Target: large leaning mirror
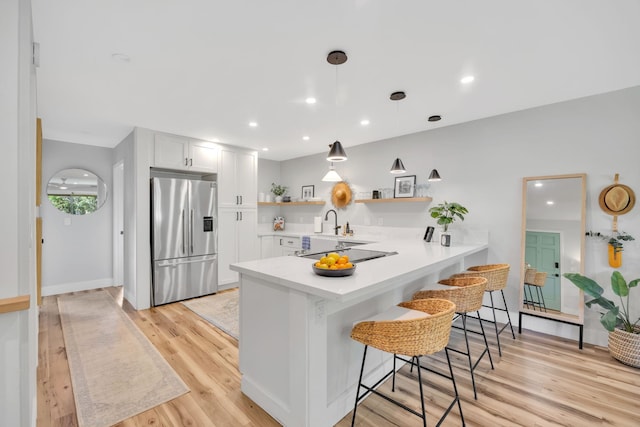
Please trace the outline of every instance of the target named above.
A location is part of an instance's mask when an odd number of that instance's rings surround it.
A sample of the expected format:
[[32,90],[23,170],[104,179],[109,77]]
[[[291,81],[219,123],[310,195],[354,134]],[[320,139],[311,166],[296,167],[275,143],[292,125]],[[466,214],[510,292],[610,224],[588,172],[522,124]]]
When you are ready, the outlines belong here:
[[566,175],[527,177],[523,179],[521,284],[520,295],[520,311],[524,314],[551,319],[580,326],[580,343],[582,340],[582,326],[584,322],[584,301],[582,292],[562,275],[568,272],[583,272],[585,236],[586,174]]
[[92,172],[82,169],[74,168],[61,170],[51,177],[47,186],[47,193],[50,203],[59,210],[65,213],[75,215],[83,215],[91,213],[97,210],[104,205],[107,197],[107,187],[103,180]]

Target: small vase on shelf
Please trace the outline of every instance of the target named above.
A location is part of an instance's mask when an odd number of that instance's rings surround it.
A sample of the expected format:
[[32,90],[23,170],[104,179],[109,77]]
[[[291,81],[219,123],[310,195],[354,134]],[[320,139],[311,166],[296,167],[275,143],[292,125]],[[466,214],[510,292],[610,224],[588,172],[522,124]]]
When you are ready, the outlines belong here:
[[277,203],[281,203],[283,201],[283,197],[281,196],[276,196],[275,198],[275,202]]

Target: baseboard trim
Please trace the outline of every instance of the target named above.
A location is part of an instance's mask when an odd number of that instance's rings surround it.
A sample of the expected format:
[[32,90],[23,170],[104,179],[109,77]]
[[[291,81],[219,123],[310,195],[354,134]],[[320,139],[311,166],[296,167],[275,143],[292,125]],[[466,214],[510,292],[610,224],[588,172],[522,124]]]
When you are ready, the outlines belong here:
[[42,296],[46,296],[57,295],[67,293],[94,289],[113,286],[114,284],[113,278],[105,278],[103,279],[99,279],[88,281],[77,282],[58,284],[54,285],[42,286]]

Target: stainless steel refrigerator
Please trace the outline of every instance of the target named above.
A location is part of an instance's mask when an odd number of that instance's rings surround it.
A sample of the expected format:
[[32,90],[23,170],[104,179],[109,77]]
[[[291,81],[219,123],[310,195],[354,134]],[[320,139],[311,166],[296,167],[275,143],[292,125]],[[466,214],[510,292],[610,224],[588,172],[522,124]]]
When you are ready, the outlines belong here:
[[154,306],[214,293],[218,290],[217,273],[217,228],[216,183],[209,181],[154,177],[151,182],[151,241],[153,270],[152,281],[152,302]]

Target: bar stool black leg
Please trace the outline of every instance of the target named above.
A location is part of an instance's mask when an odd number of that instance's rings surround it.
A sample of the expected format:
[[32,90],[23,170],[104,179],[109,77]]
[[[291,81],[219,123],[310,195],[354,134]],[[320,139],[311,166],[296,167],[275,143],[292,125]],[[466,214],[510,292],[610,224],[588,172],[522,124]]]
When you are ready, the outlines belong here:
[[500,290],[505,308],[506,313],[508,318],[508,323],[510,327],[513,339],[515,339],[516,338],[513,327],[510,317],[510,315],[507,307],[506,298],[505,298],[503,290],[502,289]]
[[[501,358],[502,354],[501,351],[501,347],[497,322],[495,311],[493,296],[492,295],[493,291],[489,291],[490,298],[492,311],[493,315],[493,323],[496,335],[497,342],[499,351],[499,355]],[[480,320],[480,323],[482,323],[482,320]]]
[[415,359],[417,367],[418,379],[420,394],[421,407],[422,411],[423,427],[427,427],[426,418],[424,399],[423,390],[423,386],[421,378],[420,360],[420,356],[416,356],[411,360]]
[[539,295],[539,301],[541,301],[541,311],[543,308],[546,313],[547,311],[546,306],[544,298],[544,295],[541,287],[538,287]]
[[358,385],[356,393],[356,397],[354,407],[351,426],[352,427],[354,426],[357,408],[359,400],[359,392],[362,381],[363,374],[366,357],[367,350],[368,346],[366,345],[365,344],[363,358],[359,378]]
[[[485,332],[483,327],[482,322],[479,322],[483,338],[484,338],[485,346],[485,350],[488,354],[492,371],[494,368],[492,358],[488,344],[488,343]],[[479,318],[480,314],[478,310],[477,314]]]
[[393,360],[393,366],[392,385],[392,392],[395,392],[395,387],[396,369],[396,356],[394,353]]
[[[465,426],[465,422],[464,420],[463,413],[459,396],[451,363],[450,358],[448,351],[448,348],[445,347],[445,352],[448,364],[450,375],[453,385],[455,396],[459,410],[462,423],[463,427]],[[441,419],[438,424],[439,425],[442,423],[443,419]]]
[[471,375],[472,383],[474,394],[474,399],[477,400],[477,395],[475,383],[473,362],[472,362],[468,337],[466,325],[466,314],[462,313],[461,315],[462,319],[464,336],[466,345],[466,353],[468,360]]

